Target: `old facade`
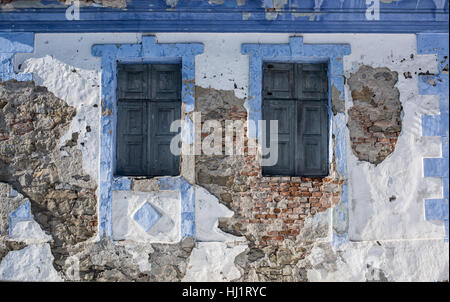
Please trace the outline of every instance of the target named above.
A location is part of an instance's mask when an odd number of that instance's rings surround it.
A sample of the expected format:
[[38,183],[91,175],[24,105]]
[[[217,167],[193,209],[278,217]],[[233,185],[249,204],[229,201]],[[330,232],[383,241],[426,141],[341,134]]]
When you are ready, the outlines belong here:
[[[448,1],[349,1],[345,0],[299,1],[175,1],[0,1],[0,280],[77,281],[446,281],[449,273],[448,214]],[[271,145],[274,132],[278,134],[277,162],[266,165],[266,146]],[[180,154],[171,153],[171,141],[176,134],[180,141]],[[277,128],[269,127],[269,120],[278,120]],[[171,130],[171,124],[178,119],[180,123]]]

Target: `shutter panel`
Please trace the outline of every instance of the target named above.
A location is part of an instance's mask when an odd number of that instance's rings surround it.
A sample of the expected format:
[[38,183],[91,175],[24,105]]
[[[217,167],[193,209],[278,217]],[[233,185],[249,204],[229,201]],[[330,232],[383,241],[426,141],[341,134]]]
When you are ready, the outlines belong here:
[[146,129],[147,125],[145,117],[145,103],[141,101],[132,101],[126,102],[122,101],[118,103],[117,145],[117,167],[116,172],[120,175],[134,176],[145,175],[146,171]]
[[170,132],[170,124],[181,117],[181,105],[179,101],[165,101],[163,102],[151,102],[149,113],[150,126],[148,147],[150,151],[149,158],[149,169],[148,174],[154,176],[172,176],[179,175],[179,157],[172,154],[170,150],[170,145],[172,138],[178,133]]
[[327,79],[326,64],[296,64],[296,73],[297,99],[302,100],[318,100],[327,99],[328,97],[327,93],[328,89],[327,84]]
[[324,176],[328,174],[328,119],[327,104],[325,100],[320,101],[303,101],[298,103],[298,111],[301,118],[297,121],[299,125],[297,141],[298,159],[296,169],[298,174],[304,176]]
[[130,99],[140,100],[148,98],[148,69],[146,65],[120,64],[122,65],[118,65],[118,98],[132,100]]
[[180,99],[181,91],[181,71],[180,73],[181,66],[178,64],[155,64],[151,65],[152,71],[151,85],[152,89],[152,98],[158,100],[175,100]]
[[[293,175],[295,172],[295,138],[296,126],[295,122],[296,118],[295,101],[291,100],[275,101],[277,100],[264,100],[263,113],[263,118],[266,122],[266,141],[262,143],[269,147],[270,137],[270,120],[278,120],[278,160],[276,165],[272,166],[262,166],[263,174],[268,175]],[[269,155],[263,157],[268,159]]]
[[294,98],[295,94],[294,71],[294,64],[272,63],[265,63],[263,69],[263,97],[266,99],[290,99]]

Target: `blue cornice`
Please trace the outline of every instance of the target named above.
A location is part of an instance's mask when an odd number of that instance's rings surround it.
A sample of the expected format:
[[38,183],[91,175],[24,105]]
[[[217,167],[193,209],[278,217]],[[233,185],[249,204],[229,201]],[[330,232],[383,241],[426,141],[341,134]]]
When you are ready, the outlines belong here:
[[[272,0],[248,0],[244,1],[224,0],[222,4],[214,4],[222,1],[190,0],[167,1],[162,0],[127,1],[127,6],[123,8],[80,7],[80,20],[67,21],[65,15],[67,7],[55,1],[30,1],[35,6],[28,8],[11,8],[11,6],[3,6],[0,15],[0,31],[9,32],[205,32],[275,32],[328,33],[332,32],[347,33],[400,33],[439,32],[448,33],[448,1],[424,0],[394,0],[390,3],[380,2],[380,20],[366,20],[367,5],[365,0],[291,0],[286,4],[277,7]],[[177,3],[174,7],[165,3]]]

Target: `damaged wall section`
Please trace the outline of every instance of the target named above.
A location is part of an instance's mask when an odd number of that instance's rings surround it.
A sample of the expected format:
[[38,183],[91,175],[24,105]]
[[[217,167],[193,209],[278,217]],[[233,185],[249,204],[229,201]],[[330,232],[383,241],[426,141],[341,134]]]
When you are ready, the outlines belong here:
[[399,91],[395,86],[398,79],[398,73],[387,68],[375,68],[368,66],[361,66],[357,72],[351,74],[348,83],[351,93],[353,101],[353,105],[348,111],[348,126],[350,134],[350,139],[353,153],[357,156],[359,160],[366,161],[376,165],[381,163],[385,158],[393,152],[402,128],[402,108]]
[[[251,122],[259,121],[261,112],[261,79],[262,75],[261,64],[262,60],[307,61],[309,56],[315,56],[314,60],[331,61],[330,82],[343,94],[342,57],[350,52],[347,46],[338,45],[328,46],[303,45],[301,37],[290,38],[290,44],[263,45],[259,44],[246,44],[242,46],[243,54],[250,54],[250,88],[247,102],[236,97],[232,91],[226,91],[196,87],[196,110],[202,113],[202,123],[209,119],[219,120],[223,125],[226,120],[248,122],[245,131],[245,148],[246,152],[245,156],[204,155],[196,156],[196,181],[215,195],[223,203],[235,212],[233,217],[220,219],[219,228],[232,234],[246,237],[250,248],[236,258],[235,263],[242,272],[241,280],[265,281],[272,280],[299,281],[306,279],[303,261],[311,247],[309,243],[322,236],[328,238],[330,223],[325,223],[326,232],[320,232],[310,238],[303,233],[303,228],[307,226],[310,218],[321,213],[326,217],[331,218],[328,209],[346,199],[343,195],[345,185],[345,154],[341,140],[345,141],[343,124],[333,121],[333,131],[342,130],[336,140],[338,145],[332,149],[331,173],[328,177],[320,178],[294,177],[263,177],[260,164],[260,156],[248,154],[252,144],[257,141],[258,134]],[[202,133],[203,138],[209,133]]]
[[32,212],[36,220],[47,233],[52,235],[53,239],[52,252],[62,257],[66,254],[65,249],[67,245],[71,245],[90,239],[96,232],[97,221],[96,182],[83,172],[81,151],[77,149],[77,143],[78,133],[72,133],[72,139],[67,141],[63,145],[58,146],[59,139],[66,131],[72,119],[76,113],[74,108],[69,106],[62,100],[57,98],[44,87],[35,86],[33,82],[18,82],[14,80],[0,83],[0,132],[2,138],[0,142],[0,181],[11,184],[13,188],[30,200]]

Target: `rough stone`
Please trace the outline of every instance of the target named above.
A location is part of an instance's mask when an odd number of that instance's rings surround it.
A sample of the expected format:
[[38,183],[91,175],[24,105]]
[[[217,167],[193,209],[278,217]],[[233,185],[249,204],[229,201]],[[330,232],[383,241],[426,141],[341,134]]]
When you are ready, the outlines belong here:
[[67,279],[86,281],[126,282],[131,281],[160,282],[166,282],[181,281],[185,274],[188,260],[194,246],[194,242],[192,238],[187,238],[177,244],[141,244],[129,242],[118,242],[114,243],[109,239],[105,237],[99,241],[94,243],[90,242],[83,243],[72,249],[64,267],[64,271]]
[[398,74],[386,68],[373,68],[365,65],[360,67],[356,73],[351,74],[348,84],[351,91],[353,101],[353,105],[348,111],[348,126],[353,154],[360,160],[369,162],[376,165],[380,163],[395,150],[396,143],[402,129],[402,122],[401,118],[402,108],[399,91],[395,86],[398,79]]
[[[83,171],[81,151],[77,147],[78,136],[75,132],[70,140],[58,145],[59,138],[66,132],[70,123],[76,112],[75,108],[69,106],[62,100],[56,97],[44,87],[37,86],[32,82],[19,82],[13,80],[0,83],[0,132],[4,138],[0,143],[0,181],[7,183],[31,202],[31,209],[35,219],[47,233],[53,236],[52,251],[56,259],[55,264],[64,259],[66,247],[89,239],[96,233],[97,217],[96,208],[97,204],[95,195],[96,183]],[[68,155],[63,157],[62,152]]]

